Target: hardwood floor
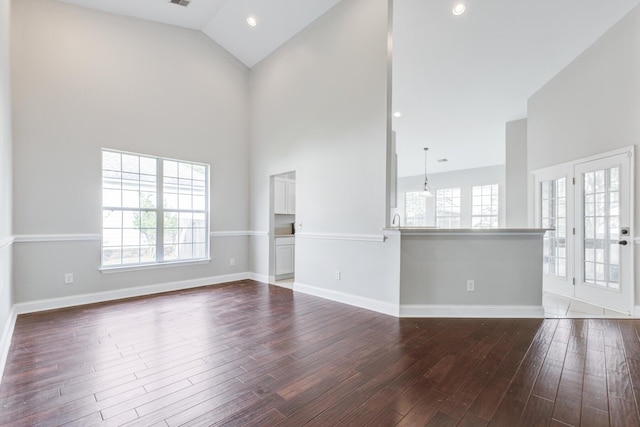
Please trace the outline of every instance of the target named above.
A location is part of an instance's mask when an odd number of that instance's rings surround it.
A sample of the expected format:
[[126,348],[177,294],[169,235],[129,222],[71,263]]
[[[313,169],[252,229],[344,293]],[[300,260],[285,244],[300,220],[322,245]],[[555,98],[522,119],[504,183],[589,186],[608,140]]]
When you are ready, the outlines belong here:
[[254,282],[242,282],[108,303],[19,316],[6,369],[0,387],[0,426],[52,425],[201,426],[303,426],[423,426],[639,426],[640,360],[639,320],[543,319],[399,319]]

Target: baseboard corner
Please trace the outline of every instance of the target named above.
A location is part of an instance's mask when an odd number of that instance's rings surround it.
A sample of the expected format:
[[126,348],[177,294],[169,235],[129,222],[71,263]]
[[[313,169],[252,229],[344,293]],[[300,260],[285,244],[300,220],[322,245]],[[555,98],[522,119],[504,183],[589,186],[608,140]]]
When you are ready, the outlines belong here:
[[322,288],[297,282],[294,282],[293,287],[294,291],[303,293],[356,307],[365,309],[392,316],[399,317],[399,309],[398,305],[393,303],[341,292]]
[[8,357],[9,352],[12,341],[13,334],[17,317],[15,306],[12,307],[9,313],[9,318],[4,328],[0,337],[0,382],[1,382]]

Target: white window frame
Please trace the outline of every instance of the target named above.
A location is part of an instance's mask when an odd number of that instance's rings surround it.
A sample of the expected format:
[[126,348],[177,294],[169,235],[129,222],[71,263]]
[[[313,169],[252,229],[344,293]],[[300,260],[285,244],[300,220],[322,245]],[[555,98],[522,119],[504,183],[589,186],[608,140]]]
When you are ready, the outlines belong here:
[[[404,210],[405,216],[404,218],[406,227],[407,226],[423,227],[427,225],[427,198],[426,194],[422,191],[410,191],[404,193]],[[408,207],[409,194],[417,194],[418,200],[423,202],[422,206],[423,214],[422,220],[418,225],[415,221],[415,218],[421,218],[417,216],[409,216],[407,207]]]
[[[461,228],[461,222],[462,201],[461,192],[461,187],[452,187],[448,188],[436,189],[435,200],[435,223],[436,227],[445,228]],[[447,211],[440,209],[444,207],[451,208]],[[452,222],[456,222],[457,218],[457,225],[452,225]],[[452,210],[456,210],[457,207],[457,212],[452,212]],[[457,199],[457,204],[453,202]],[[449,214],[444,214],[444,212],[449,212]]]
[[[102,148],[102,212],[103,222],[101,232],[101,271],[148,268],[209,262],[210,256],[209,194],[210,190],[209,177],[211,167],[207,164]],[[136,240],[130,237],[137,233],[138,239],[137,251],[138,262],[127,262],[124,253],[126,249],[135,254],[136,244],[125,245],[126,233],[129,237],[129,243]],[[120,155],[120,170],[106,168],[105,155]],[[120,251],[120,262],[113,263],[105,262],[105,252],[110,251]],[[155,215],[155,227],[142,228],[143,216],[150,213]],[[127,171],[122,165],[123,158],[133,162],[137,159],[137,169]],[[143,158],[146,165],[155,164],[155,172],[150,165],[144,173],[139,169]],[[140,255],[145,248],[147,254],[153,251],[153,255],[142,261]],[[126,216],[134,218],[134,224],[130,225],[124,223]],[[142,245],[143,238],[152,240],[155,232],[155,242]],[[170,244],[164,240],[174,234],[174,241]],[[165,227],[165,219],[171,222],[175,227]],[[114,221],[110,224],[108,217],[116,213]],[[146,202],[152,206],[142,206],[143,196]],[[172,250],[177,252],[175,256],[169,256]],[[154,215],[150,215],[149,220],[152,224]],[[119,236],[121,245],[115,245]],[[138,190],[134,190],[137,178]],[[118,195],[120,191],[120,201],[116,202]],[[119,228],[116,224],[121,216]],[[144,230],[150,231],[148,237]],[[108,238],[105,233],[112,233]],[[125,190],[127,184],[131,187]],[[176,172],[172,172],[174,165]],[[129,196],[128,202],[124,201]]]
[[[471,191],[471,224],[472,228],[500,228],[500,185],[496,183],[497,184],[491,184],[472,186]],[[490,224],[495,217],[495,225],[483,226],[474,225],[474,221],[476,218],[480,218],[482,223],[486,222],[482,219],[488,218]],[[490,201],[488,205],[483,202],[484,197],[489,197]],[[480,197],[481,201],[479,205],[474,202],[477,197]],[[475,215],[474,211],[477,206],[480,212],[481,213]],[[488,208],[492,213],[486,213],[484,208]],[[476,189],[480,189],[480,195],[476,195]],[[496,198],[496,204],[493,203],[494,194]],[[485,194],[487,189],[489,189],[489,193]]]

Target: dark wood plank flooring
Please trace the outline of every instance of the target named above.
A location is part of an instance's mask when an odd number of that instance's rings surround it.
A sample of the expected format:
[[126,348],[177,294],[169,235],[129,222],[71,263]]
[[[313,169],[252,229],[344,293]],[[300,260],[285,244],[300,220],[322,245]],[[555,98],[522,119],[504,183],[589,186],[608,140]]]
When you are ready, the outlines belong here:
[[0,390],[0,425],[220,426],[358,426],[640,426],[638,408],[640,381],[640,320],[546,319],[399,319],[250,281],[241,281],[224,285],[19,316]]

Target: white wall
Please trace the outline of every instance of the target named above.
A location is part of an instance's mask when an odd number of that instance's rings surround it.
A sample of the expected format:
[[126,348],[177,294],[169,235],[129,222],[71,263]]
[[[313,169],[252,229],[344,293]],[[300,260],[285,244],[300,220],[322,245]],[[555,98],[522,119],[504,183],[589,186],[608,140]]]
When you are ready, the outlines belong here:
[[[208,265],[169,268],[131,273],[102,274],[98,271],[100,260],[101,192],[101,147],[209,163],[211,167],[211,227],[213,231],[248,230],[248,69],[203,34],[196,31],[93,11],[50,0],[15,1],[13,10],[12,57],[14,131],[14,231],[20,242],[25,235],[36,235],[35,242],[14,244],[16,303],[182,280],[192,280],[248,271],[248,236],[213,238],[211,246],[212,262]],[[63,285],[64,272],[75,273],[74,285]],[[68,235],[69,241],[45,242],[51,235]],[[229,267],[228,257],[236,257],[235,267]],[[95,240],[83,241],[85,235],[93,236]]]
[[[505,165],[500,165],[454,171],[427,175],[434,196],[427,198],[427,226],[435,226],[435,193],[437,189],[461,187],[461,228],[471,228],[471,202],[472,186],[495,184],[499,184],[500,224],[502,228],[505,223]],[[418,176],[402,177],[398,179],[398,208],[391,210],[392,215],[398,214],[401,219],[401,225],[405,226],[405,192],[421,191],[424,181],[424,175]]]
[[11,257],[12,247],[11,243],[12,227],[12,195],[11,191],[12,171],[12,150],[9,72],[10,0],[0,0],[0,376],[2,371],[2,363],[3,339],[4,333],[10,319],[10,311],[13,300],[12,291],[12,264]]
[[507,122],[505,136],[506,136],[505,153],[506,160],[505,167],[505,207],[506,219],[505,226],[511,228],[524,228],[528,226],[528,182],[527,159],[527,119],[523,119],[514,121]]
[[[528,104],[528,171],[575,160],[639,143],[640,135],[640,5],[614,26],[595,43],[530,98]],[[640,225],[640,186],[636,177],[635,189],[635,226]],[[640,270],[640,251],[636,251],[635,269],[637,275]],[[640,163],[636,154],[635,168],[636,176],[640,176]],[[636,305],[640,296],[640,289],[636,279]],[[639,236],[637,228],[634,236]]]
[[[466,235],[440,235],[435,233],[431,235],[403,235],[401,246],[402,250],[401,273],[401,304],[406,305],[454,305],[463,310],[459,315],[464,315],[464,307],[474,305],[523,307],[542,307],[542,236],[532,233],[516,235],[506,233]],[[467,280],[475,280],[475,291],[467,292]]]
[[[296,283],[315,288],[386,301],[398,299],[397,282],[391,284],[387,266],[394,257],[387,257],[388,243],[365,241],[372,235],[382,238],[386,211],[387,87],[388,79],[387,36],[389,20],[388,0],[344,0],[251,70],[251,142],[251,228],[257,231],[267,231],[269,216],[269,176],[291,170],[296,170]],[[268,261],[264,255],[270,250],[267,236],[253,236],[252,241],[252,271],[264,276],[268,274]],[[342,279],[336,281],[334,271],[342,271]],[[355,244],[360,255],[354,256]],[[343,240],[351,236],[356,240]]]

